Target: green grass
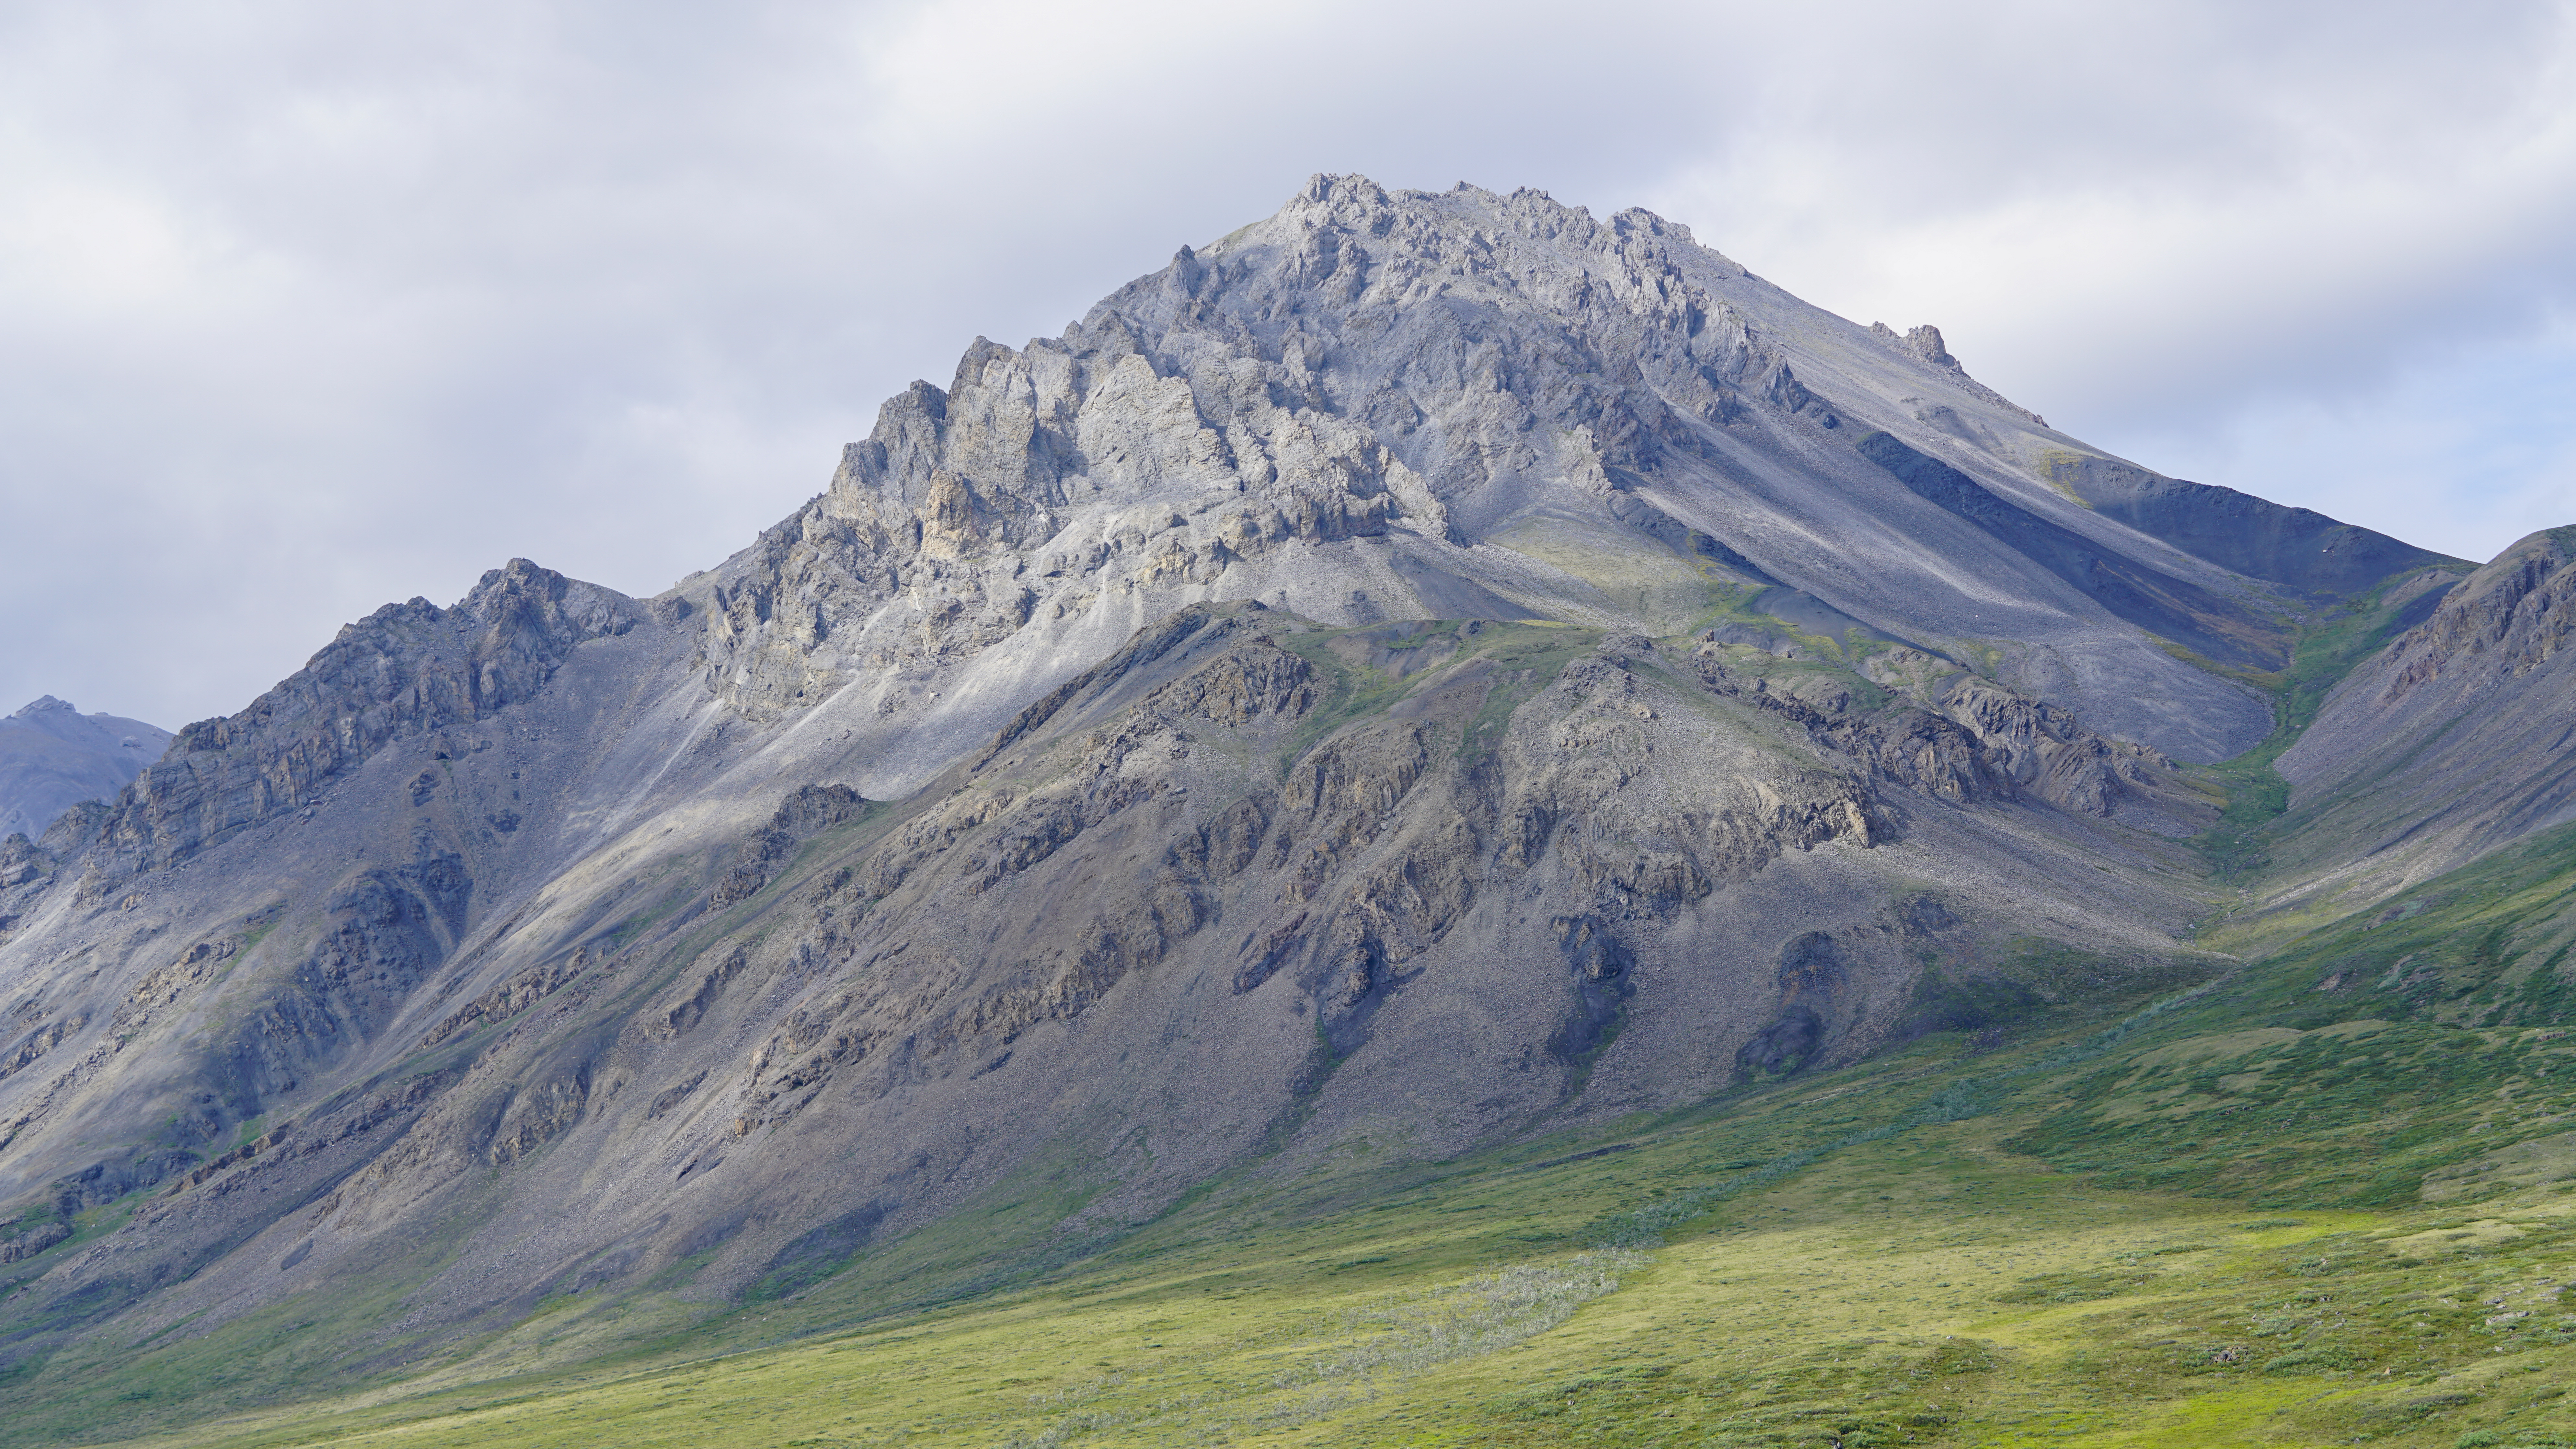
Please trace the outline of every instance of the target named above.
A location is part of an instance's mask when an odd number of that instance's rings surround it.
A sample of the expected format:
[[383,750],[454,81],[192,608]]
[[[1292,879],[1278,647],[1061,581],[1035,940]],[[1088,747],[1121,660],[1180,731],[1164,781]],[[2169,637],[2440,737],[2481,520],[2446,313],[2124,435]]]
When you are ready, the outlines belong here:
[[1699,571],[1707,581],[1708,605],[1676,638],[1689,639],[1722,624],[1740,624],[1795,642],[1822,660],[1835,664],[1858,662],[1864,655],[1889,647],[1856,629],[1839,636],[1806,632],[1787,620],[1761,611],[1756,605],[1763,594],[1771,592],[1773,586],[1746,587],[1725,582],[1714,568],[1701,567]]
[[2273,826],[2289,810],[2291,789],[2274,767],[2279,757],[2299,740],[2336,684],[2392,638],[2402,610],[2385,602],[2390,592],[2421,570],[2387,579],[2371,594],[2300,628],[2289,665],[2276,675],[2235,675],[2265,688],[2272,698],[2276,726],[2267,738],[2240,756],[2199,770],[2201,780],[2225,793],[2222,818],[2196,841],[2217,876],[2230,883],[2248,883],[2269,865]]
[[2576,986],[2565,973],[2576,924],[2576,826],[2545,833],[2296,942],[2229,984],[2223,1004],[2160,1058],[2086,1073],[2064,1084],[2056,1111],[2015,1144],[2047,1159],[2104,1173],[2106,1181],[2315,1205],[2391,1206],[2413,1201],[2425,1176],[2576,1113],[2576,1049],[2561,1044],[2561,1028],[2576,1011]]
[[1554,682],[1567,663],[1596,644],[1600,635],[1590,630],[1517,624],[1486,627],[1483,652],[1492,662],[1499,677],[1491,685],[1486,700],[1462,731],[1461,752],[1471,762],[1484,758],[1497,747],[1513,713]]
[[[1279,757],[1283,775],[1327,736],[1364,716],[1380,711],[1404,696],[1419,680],[1342,659],[1331,650],[1332,641],[1363,631],[1334,629],[1279,635],[1281,645],[1314,665],[1323,685],[1322,699],[1307,713]],[[1435,626],[1417,638],[1414,647],[1434,647],[1433,641],[1454,641],[1454,627]]]

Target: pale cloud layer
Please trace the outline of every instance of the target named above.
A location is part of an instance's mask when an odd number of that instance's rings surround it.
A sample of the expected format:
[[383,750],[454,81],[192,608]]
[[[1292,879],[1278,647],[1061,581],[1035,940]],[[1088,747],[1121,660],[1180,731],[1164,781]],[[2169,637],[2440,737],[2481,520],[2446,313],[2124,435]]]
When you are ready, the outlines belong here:
[[10,628],[0,652],[0,710],[43,691],[170,725],[239,707],[359,613],[417,593],[445,603],[512,554],[642,594],[717,560],[815,491],[883,398],[917,375],[944,382],[967,340],[1051,334],[1118,283],[1276,208],[1312,170],[1361,171],[1394,186],[1535,185],[1600,212],[1643,203],[1806,298],[1862,321],[1937,322],[1974,373],[2077,435],[2169,472],[2246,488],[2479,558],[2576,507],[2576,15],[2567,4],[1634,5],[764,4],[21,3],[0,9],[0,569]]

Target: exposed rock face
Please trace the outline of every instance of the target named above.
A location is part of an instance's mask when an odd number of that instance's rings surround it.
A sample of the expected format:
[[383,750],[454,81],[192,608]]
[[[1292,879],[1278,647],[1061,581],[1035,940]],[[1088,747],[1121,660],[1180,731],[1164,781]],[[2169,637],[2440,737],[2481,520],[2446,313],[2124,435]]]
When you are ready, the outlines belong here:
[[82,715],[71,704],[47,695],[0,719],[0,840],[15,834],[38,838],[66,809],[83,800],[109,800],[163,753],[172,736],[150,724],[102,713]]
[[2109,739],[2083,727],[2073,712],[2024,698],[1914,649],[1891,649],[1866,662],[1871,679],[1898,690],[1922,707],[1884,712],[1854,711],[1852,688],[1827,676],[1777,691],[1767,678],[1740,679],[1726,669],[1727,650],[1710,632],[1693,665],[1712,690],[1742,697],[1800,720],[1814,741],[1850,756],[1866,768],[1926,794],[1957,802],[2006,799],[2025,793],[2073,813],[2122,821],[2168,834],[2189,834],[2213,822],[2215,809],[2183,781],[2174,762],[2148,747]]
[[[416,1273],[407,1335],[496,1329],[569,1288],[617,1296],[673,1272],[702,1297],[802,1274],[948,1215],[1047,1153],[1088,1165],[1069,1239],[1129,1223],[1257,1150],[1311,1155],[1389,1139],[1435,1155],[1532,1126],[1695,1102],[1734,1083],[1846,1061],[1921,1030],[1917,980],[1991,978],[2030,940],[2167,965],[2205,889],[2174,837],[2213,816],[2175,762],[2238,750],[2271,725],[2251,690],[2175,656],[2277,662],[2285,609],[2341,600],[2334,569],[2239,570],[2161,513],[2087,506],[2102,477],[2138,478],[1968,379],[1935,329],[1867,330],[1806,307],[1643,211],[1600,220],[1531,192],[1388,193],[1359,178],[1318,178],[1279,213],[1121,289],[1060,339],[971,348],[951,383],[895,397],[814,500],[713,571],[643,603],[515,561],[448,610],[417,601],[380,610],[238,716],[196,724],[119,796],[0,849],[0,1201],[37,1218],[144,1192],[126,1226],[88,1245],[11,1230],[0,1359],[88,1333],[198,1332],[338,1274]],[[2540,646],[2516,605],[2466,630],[2519,659]]]
[[[1607,516],[1680,552],[1655,563],[1686,594],[1666,606],[1686,619],[1712,584],[1771,590],[1883,634],[1956,655],[2005,637],[2004,682],[2167,752],[2203,759],[2243,749],[2269,727],[2258,700],[2163,653],[2154,633],[2226,662],[2278,664],[2284,636],[2261,589],[2071,499],[2054,472],[2107,464],[1966,377],[1933,330],[1861,329],[1796,303],[1666,221],[1635,210],[1601,221],[1533,192],[1392,195],[1359,178],[1318,178],[1281,213],[1120,290],[1066,334],[1018,350],[979,340],[945,390],[921,382],[885,405],[871,438],[848,449],[828,491],[688,595],[712,687],[747,717],[771,720],[863,679],[886,715],[912,707],[906,676],[947,675],[999,647],[995,672],[1105,653],[1104,617],[1132,628],[1195,598],[1260,598],[1336,624],[1408,617],[1556,617],[1612,628],[1643,622],[1597,565],[1549,544],[1562,520]],[[1925,561],[1972,562],[1980,588]],[[898,794],[920,783],[917,770],[870,785]],[[1867,438],[1900,450],[1894,477]]]
[[307,666],[238,715],[192,723],[177,734],[166,762],[145,774],[117,804],[106,825],[108,848],[142,866],[170,865],[216,839],[312,803],[334,780],[393,740],[481,719],[542,689],[569,648],[585,640],[631,629],[641,611],[621,595],[516,560],[490,573],[452,610],[419,599],[386,607],[344,630]]
[[782,802],[769,824],[745,842],[731,868],[720,878],[710,898],[712,905],[720,908],[756,894],[803,840],[820,831],[847,822],[865,809],[867,802],[847,786],[808,785],[801,787]]
[[2377,671],[2390,676],[2376,703],[2402,708],[2410,696],[2451,676],[2453,696],[2528,677],[2567,650],[2576,625],[2576,529],[2553,529],[2524,538],[2447,594],[2429,619],[2385,656]]

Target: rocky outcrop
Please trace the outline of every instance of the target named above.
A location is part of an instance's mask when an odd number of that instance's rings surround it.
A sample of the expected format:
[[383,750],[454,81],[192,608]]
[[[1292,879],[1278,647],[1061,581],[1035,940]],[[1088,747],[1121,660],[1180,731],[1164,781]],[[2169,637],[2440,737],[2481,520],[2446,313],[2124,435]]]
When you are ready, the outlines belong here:
[[2412,693],[2451,676],[2455,690],[2522,679],[2545,667],[2576,641],[2576,528],[2550,530],[2526,537],[2450,591],[2428,621],[2396,642],[2375,672],[2387,677],[2374,702],[2384,706],[2402,705]]
[[0,1079],[28,1069],[87,1025],[87,1012],[76,1012],[69,1016],[39,1023],[27,1031],[4,1051],[0,1051]]
[[[971,1040],[1007,1044],[1038,1021],[1074,1019],[1132,973],[1156,966],[1215,917],[1214,894],[1251,866],[1276,807],[1268,794],[1249,795],[1199,823],[1175,818],[1170,771],[1194,752],[1193,720],[1218,728],[1251,728],[1303,714],[1315,701],[1308,663],[1256,634],[1144,697],[1132,713],[1061,747],[1049,782],[1030,790],[975,784],[822,881],[803,906],[809,925],[797,959],[827,968],[846,962],[864,984],[803,1006],[753,1059],[744,1129],[790,1115],[838,1072],[898,1038],[913,1051],[942,1055]],[[891,915],[970,920],[1009,910],[1068,857],[1090,858],[1103,834],[1138,873],[1132,886],[1107,895],[1078,889],[1067,920],[1009,919],[1021,943],[1000,978],[962,987],[978,974],[953,955],[909,932],[883,940],[878,920]],[[695,1023],[744,962],[732,957],[664,1015],[674,1034]],[[1244,618],[1199,617],[1219,640],[1248,631]]]
[[1781,946],[1776,973],[1778,997],[1768,1022],[1738,1049],[1736,1062],[1739,1073],[1756,1078],[1790,1074],[1820,1058],[1829,1030],[1829,1020],[1850,990],[1850,973],[1831,934],[1810,930]]
[[[979,339],[946,392],[922,382],[885,405],[871,438],[849,448],[828,492],[763,542],[759,556],[716,585],[702,646],[713,687],[751,714],[811,703],[860,670],[966,659],[1026,626],[1044,599],[1054,618],[1093,605],[1107,564],[1132,588],[1213,583],[1229,566],[1296,541],[1324,543],[1381,535],[1406,498],[1436,522],[1438,503],[1365,428],[1311,407],[1277,406],[1255,376],[1239,424],[1221,433],[1201,422],[1202,400],[1187,379],[1161,374],[1122,324],[1110,318],[1020,353]],[[1064,532],[1080,513],[1173,492],[1189,502],[1145,507]]]
[[2128,806],[2143,807],[2185,827],[2179,834],[2211,824],[2215,813],[2186,783],[2172,760],[2147,746],[2111,739],[2086,728],[2071,711],[2024,698],[1975,675],[1956,676],[1932,703],[1974,735],[1997,775],[2062,809],[2099,818],[2114,818]]
[[339,777],[393,740],[479,720],[541,691],[569,651],[586,640],[622,633],[644,619],[643,610],[623,596],[514,559],[506,568],[489,572],[458,606],[443,610],[419,598],[383,609],[350,626],[301,670],[237,715],[190,724],[175,737],[167,757],[117,797],[100,840],[118,861],[143,869],[170,864],[236,832],[315,802]]
[[1869,330],[1873,337],[1893,349],[1900,349],[1930,364],[1955,374],[1960,387],[1992,405],[2011,412],[2042,428],[2048,426],[2043,417],[2010,401],[1968,377],[1961,362],[1947,350],[1946,341],[1937,326],[1926,324],[1916,326],[1901,335],[1882,322],[1873,322]]
[[35,1256],[72,1237],[73,1230],[70,1224],[58,1220],[43,1224],[0,1241],[0,1264],[12,1263]]
[[1856,763],[1872,775],[1956,804],[2030,796],[2072,813],[2140,825],[2168,834],[2190,834],[2214,821],[2216,811],[2186,780],[2174,761],[2146,746],[2108,738],[2084,727],[2072,711],[2034,701],[1919,650],[1895,647],[1864,661],[1872,679],[1898,690],[1905,702],[1891,708],[1857,706],[1853,682],[1816,674],[1781,682],[1744,668],[1745,631],[1736,626],[1707,630],[1689,665],[1710,690],[1796,721],[1813,741]]
[[710,897],[710,904],[719,909],[758,893],[776,869],[805,840],[818,832],[846,823],[864,811],[868,802],[847,785],[803,785],[784,799],[770,821],[739,849],[735,860],[718,881]]
[[291,970],[292,990],[277,997],[242,1029],[234,1052],[265,1094],[292,1080],[296,1069],[332,1058],[380,1035],[412,993],[454,948],[466,920],[474,883],[456,856],[439,856],[412,866],[363,870],[328,901],[325,933]]
[[0,838],[0,939],[22,920],[27,909],[51,884],[58,865],[57,856],[20,833]]

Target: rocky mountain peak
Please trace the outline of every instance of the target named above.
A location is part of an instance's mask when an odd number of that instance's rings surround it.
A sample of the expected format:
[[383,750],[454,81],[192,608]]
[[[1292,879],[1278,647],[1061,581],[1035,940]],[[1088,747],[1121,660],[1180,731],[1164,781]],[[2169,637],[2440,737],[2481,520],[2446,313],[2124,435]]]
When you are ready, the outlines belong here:
[[146,773],[117,801],[101,837],[124,863],[143,867],[171,864],[216,839],[310,804],[337,778],[392,740],[477,720],[541,691],[569,651],[588,640],[622,634],[648,618],[641,606],[624,596],[515,558],[482,578],[453,608],[442,609],[419,597],[386,606],[347,627],[299,670],[238,714],[195,722],[178,732],[167,759]]
[[[1934,328],[1884,338],[1787,297],[1673,223],[1638,209],[1601,219],[1535,191],[1392,192],[1361,176],[1316,176],[1280,210],[1117,290],[1062,335],[1014,348],[979,337],[945,387],[921,380],[884,404],[869,437],[848,447],[824,494],[673,604],[702,614],[700,658],[719,697],[754,720],[812,706],[853,680],[953,672],[1009,641],[1000,670],[1096,654],[1153,615],[1196,599],[1257,597],[1327,621],[1539,614],[1627,628],[1648,621],[1514,540],[1563,520],[1656,539],[1725,584],[1804,595],[1886,636],[1925,642],[1992,632],[1990,604],[1864,537],[1942,525],[1852,442],[1875,427],[1935,426],[1968,455],[1955,463],[2088,529],[2100,524],[2030,478],[2029,461],[2063,440],[1959,370]],[[2136,691],[2062,697],[2124,732],[2197,756],[2264,727],[2250,701],[2229,699],[2139,638],[2134,658],[2190,718],[2138,719]],[[1790,503],[1766,478],[1824,468],[1848,504],[1811,492]],[[2065,608],[2060,584],[2034,580],[2023,604],[2034,616]],[[2049,665],[2027,679],[2057,689],[2083,677]]]

